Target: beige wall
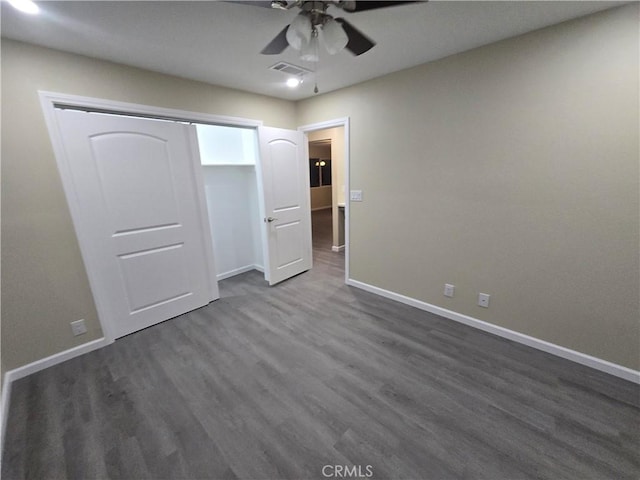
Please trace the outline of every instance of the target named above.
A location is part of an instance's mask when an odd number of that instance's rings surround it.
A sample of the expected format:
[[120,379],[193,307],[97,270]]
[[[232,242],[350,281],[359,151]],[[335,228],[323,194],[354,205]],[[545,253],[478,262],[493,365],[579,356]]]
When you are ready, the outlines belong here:
[[[638,8],[637,3],[521,36],[298,103],[298,123],[304,125],[347,116],[351,117],[350,158],[351,189],[363,189],[364,202],[351,204],[350,270],[352,278],[635,369],[640,369],[639,149]],[[491,294],[490,309],[475,306],[478,291]],[[444,283],[456,284],[456,296],[450,300],[442,295]]]
[[[48,356],[102,336],[95,309],[39,102],[37,91],[42,90],[223,115],[263,120],[266,125],[285,128],[296,128],[294,103],[241,92],[64,53],[2,39],[2,191],[1,195],[2,247],[2,368],[9,370]],[[87,319],[88,334],[77,337],[72,337],[69,322],[81,318]]]
[[314,143],[310,141],[309,144],[309,157],[312,158],[331,159],[331,145],[322,143]]
[[324,186],[322,187],[316,187],[310,188],[310,196],[311,210],[315,210],[327,208],[331,208],[332,204],[332,186]]

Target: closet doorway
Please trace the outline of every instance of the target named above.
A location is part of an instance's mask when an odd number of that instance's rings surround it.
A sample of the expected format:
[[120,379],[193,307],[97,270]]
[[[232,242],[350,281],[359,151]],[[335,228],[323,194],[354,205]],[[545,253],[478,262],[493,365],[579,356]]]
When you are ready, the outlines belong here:
[[308,201],[304,139],[300,132],[274,128],[261,127],[257,129],[207,124],[196,124],[205,193],[218,280],[230,277],[254,269],[264,272],[266,281],[273,285],[311,268],[311,220]]
[[259,184],[257,166],[258,156],[257,134],[256,129],[204,124],[196,124],[197,136],[209,224],[213,247],[213,255],[215,259],[217,281],[255,269],[264,272],[264,262],[262,238],[262,219],[258,189]]

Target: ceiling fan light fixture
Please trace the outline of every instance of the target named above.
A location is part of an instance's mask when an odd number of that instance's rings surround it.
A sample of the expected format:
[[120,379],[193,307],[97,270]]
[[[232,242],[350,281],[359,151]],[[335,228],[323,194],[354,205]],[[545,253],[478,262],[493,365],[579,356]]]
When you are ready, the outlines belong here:
[[285,0],[272,0],[270,5],[272,9],[288,10],[288,2]]
[[314,34],[309,41],[303,44],[300,53],[300,60],[307,62],[318,62],[319,58],[318,49],[319,43],[317,34]]
[[312,25],[308,16],[304,14],[299,14],[294,19],[290,25],[286,33],[286,37],[287,41],[291,47],[297,50],[301,50],[305,44],[310,42],[312,34]]
[[322,28],[324,44],[326,49],[329,54],[334,55],[345,48],[349,40],[347,35],[341,25],[333,19],[328,20]]

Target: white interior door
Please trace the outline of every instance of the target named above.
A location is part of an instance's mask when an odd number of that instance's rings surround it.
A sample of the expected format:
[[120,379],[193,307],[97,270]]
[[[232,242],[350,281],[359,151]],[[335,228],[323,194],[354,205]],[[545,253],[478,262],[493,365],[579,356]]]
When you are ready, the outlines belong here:
[[271,285],[275,284],[310,269],[312,265],[311,220],[309,201],[309,183],[308,164],[304,142],[303,132],[264,127],[259,127],[260,154],[259,163],[262,180],[265,216],[264,221],[267,255],[265,255],[265,276]]
[[199,161],[195,139],[195,127],[166,121],[63,110],[55,110],[65,154],[67,170],[63,177],[67,194],[76,196],[74,222],[106,336],[117,338],[200,307],[219,297],[213,270],[212,255],[205,249],[210,241],[208,224],[202,208],[204,204],[201,181],[198,176]]

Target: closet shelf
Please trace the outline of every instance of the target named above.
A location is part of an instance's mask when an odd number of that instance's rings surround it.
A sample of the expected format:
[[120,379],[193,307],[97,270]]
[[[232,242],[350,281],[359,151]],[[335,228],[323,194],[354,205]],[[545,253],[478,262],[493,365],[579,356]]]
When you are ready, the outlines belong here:
[[210,163],[208,164],[202,164],[202,166],[207,167],[229,166],[255,166],[255,163]]

